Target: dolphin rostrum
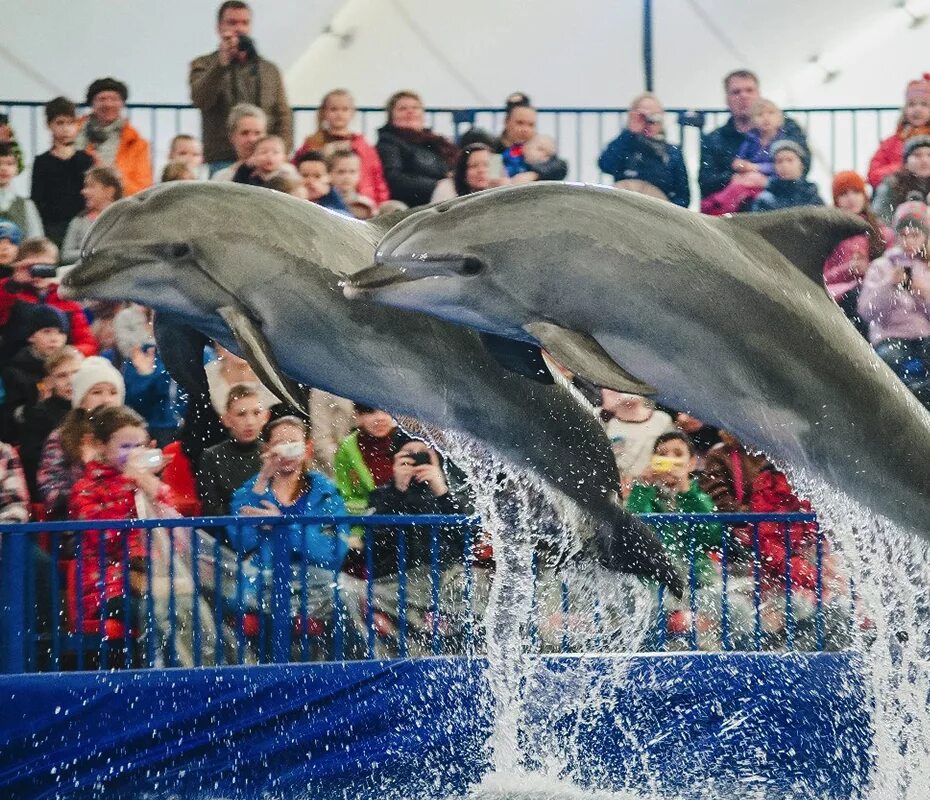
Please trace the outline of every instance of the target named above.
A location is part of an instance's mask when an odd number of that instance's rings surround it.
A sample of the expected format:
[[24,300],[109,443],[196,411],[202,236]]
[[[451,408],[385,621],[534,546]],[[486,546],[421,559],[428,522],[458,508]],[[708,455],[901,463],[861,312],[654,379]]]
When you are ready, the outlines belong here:
[[[609,445],[594,417],[561,385],[541,385],[500,367],[472,331],[420,314],[351,302],[344,297],[339,276],[369,266],[384,227],[348,219],[288,195],[240,185],[181,182],[153,188],[116,203],[103,213],[84,241],[80,260],[63,281],[64,290],[73,297],[134,300],[163,312],[244,355],[279,396],[287,397],[295,380],[444,429],[458,431],[486,444],[508,463],[533,471],[595,518],[594,552],[606,567],[662,581],[679,594],[681,581],[651,528],[621,509],[615,498],[617,475]],[[198,365],[194,347],[183,359]]]
[[897,523],[930,538],[930,416],[849,323],[823,289],[822,262],[840,240],[864,231],[862,220],[835,209],[809,208],[714,219],[639,195],[610,188],[561,184],[534,184],[479,193],[424,209],[401,220],[380,242],[375,266],[353,276],[345,292],[401,308],[421,310],[489,332],[539,344],[574,372],[607,387],[649,395],[718,425],[786,464],[814,471],[836,488]]

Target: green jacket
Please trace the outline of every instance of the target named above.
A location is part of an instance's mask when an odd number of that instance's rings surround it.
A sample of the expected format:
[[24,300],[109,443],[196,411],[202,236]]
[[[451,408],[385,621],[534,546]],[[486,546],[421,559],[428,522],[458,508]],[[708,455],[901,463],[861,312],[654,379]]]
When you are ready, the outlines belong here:
[[374,479],[365,462],[358,444],[359,431],[355,430],[340,443],[334,458],[334,469],[336,485],[344,500],[347,509],[350,514],[359,514],[367,511],[369,494],[375,489]]
[[[716,572],[709,556],[710,551],[720,549],[722,529],[719,524],[688,525],[684,524],[662,524],[655,527],[668,553],[679,565],[686,580],[688,575],[690,546],[693,539],[695,547],[695,568],[698,585],[706,585],[714,579]],[[627,501],[627,509],[634,513],[709,513],[715,511],[712,499],[699,488],[697,481],[692,480],[688,491],[676,494],[674,508],[663,499],[657,486],[635,483]]]

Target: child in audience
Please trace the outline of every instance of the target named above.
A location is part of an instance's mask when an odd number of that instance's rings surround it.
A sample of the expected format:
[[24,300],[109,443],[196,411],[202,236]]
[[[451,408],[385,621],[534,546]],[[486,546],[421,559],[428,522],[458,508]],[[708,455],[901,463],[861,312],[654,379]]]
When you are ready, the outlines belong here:
[[0,113],[0,144],[10,145],[16,158],[17,168],[17,172],[22,172],[25,167],[25,162],[23,158],[22,149],[18,141],[14,130],[6,113]]
[[869,226],[869,232],[845,239],[835,249],[824,263],[824,282],[831,296],[863,336],[867,338],[867,326],[858,313],[858,302],[863,278],[870,262],[882,256],[894,243],[894,232],[877,217],[868,204],[865,181],[855,171],[846,171],[837,173],[833,181],[833,196],[836,207],[860,216]]
[[792,140],[783,139],[772,144],[770,149],[774,162],[774,177],[770,179],[767,188],[755,198],[751,207],[753,211],[769,211],[801,206],[813,206],[824,205],[815,184],[804,179],[805,165],[808,154],[803,146]]
[[85,202],[85,213],[72,219],[68,227],[62,247],[61,257],[64,264],[71,264],[78,260],[82,243],[92,224],[103,211],[123,196],[122,184],[118,173],[110,167],[94,167],[85,174],[82,192]]
[[0,280],[0,331],[4,338],[0,353],[8,358],[23,342],[15,340],[15,331],[18,321],[31,304],[46,304],[65,314],[70,332],[69,341],[86,355],[97,353],[97,342],[89,327],[83,307],[78,302],[61,299],[54,278],[38,273],[41,267],[43,273],[58,262],[58,249],[49,239],[40,238],[25,241],[20,248],[18,260],[14,263],[12,277]]
[[526,170],[543,174],[556,167],[557,162],[561,161],[557,155],[557,146],[555,141],[552,137],[542,134],[536,134],[523,145],[522,159]]
[[191,135],[182,133],[175,136],[171,142],[168,157],[169,162],[180,162],[186,164],[194,178],[200,180],[208,179],[208,172],[203,160],[203,148],[199,139]]
[[864,278],[859,298],[858,310],[863,319],[869,323],[869,339],[878,354],[896,373],[921,402],[930,407],[930,307],[926,299],[930,294],[930,267],[928,263],[928,238],[930,223],[928,205],[915,201],[907,201],[899,206],[894,215],[896,246],[869,265]]
[[36,474],[43,445],[51,432],[60,426],[71,408],[72,388],[72,379],[84,357],[75,347],[65,345],[44,361],[44,378],[40,386],[40,394],[43,398],[36,404],[25,409],[23,424],[21,429],[19,450],[30,493],[33,497],[38,497]]
[[336,453],[334,464],[336,483],[350,513],[359,514],[367,511],[369,494],[378,486],[383,485],[392,479],[394,454],[410,439],[397,425],[396,421],[385,411],[358,403],[354,404],[358,428],[342,441]]
[[[774,156],[771,151],[772,143],[785,139],[784,116],[780,108],[770,100],[761,97],[753,106],[751,113],[752,129],[746,133],[745,139],[735,158],[754,164],[757,171],[770,178],[774,173]],[[744,165],[736,171],[746,171]]]
[[266,183],[266,188],[306,200],[308,199],[307,191],[302,179],[295,173],[287,172],[283,170],[270,178]]
[[902,111],[895,133],[882,141],[877,151],[871,160],[868,170],[868,181],[876,190],[883,180],[902,168],[904,161],[904,145],[910,139],[916,136],[930,136],[930,74],[925,73],[921,79],[910,81],[906,88],[905,105]]
[[21,231],[15,223],[5,219],[0,219],[0,280],[12,276],[13,270],[12,265],[17,259],[22,236]]
[[226,411],[228,395],[232,387],[238,384],[247,384],[255,387],[258,391],[263,407],[270,410],[280,403],[279,399],[260,382],[247,361],[218,344],[214,343],[215,358],[208,363],[205,368],[211,402],[216,413],[221,417]]
[[881,219],[887,222],[892,222],[895,212],[899,205],[906,201],[916,199],[924,202],[930,193],[930,135],[918,135],[907,139],[903,146],[904,165],[898,170],[886,176],[875,191],[871,207]]
[[232,387],[227,395],[226,409],[221,419],[228,432],[229,439],[207,449],[202,453],[197,471],[197,483],[204,516],[220,516],[230,514],[230,505],[234,492],[261,469],[262,464],[260,440],[261,432],[269,420],[269,410],[263,405],[260,393],[254,385],[238,384]]
[[4,439],[18,445],[27,409],[37,404],[40,399],[40,385],[45,375],[44,361],[65,345],[67,338],[67,321],[64,315],[53,308],[42,304],[27,306],[19,326],[24,345],[18,350],[10,362],[4,366],[1,373],[6,395],[3,407]]
[[297,169],[304,182],[309,200],[337,212],[347,215],[351,215],[340,197],[332,187],[325,157],[319,151],[309,151],[300,156],[297,160]]
[[52,137],[52,146],[48,151],[37,156],[32,166],[31,197],[41,217],[46,234],[57,246],[61,247],[70,221],[84,210],[85,203],[81,192],[85,173],[94,166],[93,158],[85,151],[76,149],[74,144],[78,129],[75,105],[65,97],[56,97],[45,106],[46,122]]
[[39,212],[32,200],[19,196],[11,184],[19,173],[19,169],[17,156],[10,144],[0,143],[0,216],[14,222],[21,230],[26,238],[44,237],[44,230]]
[[233,178],[234,182],[244,183],[263,187],[267,186],[267,181],[282,171],[286,164],[286,149],[284,141],[280,136],[269,135],[262,138],[257,142],[251,159],[239,167]]
[[197,178],[191,167],[186,163],[182,161],[170,161],[164,168],[161,175],[161,183],[180,181],[185,181],[196,180]]
[[123,380],[118,371],[105,358],[94,356],[84,359],[71,379],[72,391],[70,411],[60,426],[49,435],[43,446],[37,473],[37,486],[47,519],[65,519],[73,483],[83,474],[84,465],[94,458],[96,453],[89,427],[88,419],[92,411],[99,408],[121,406],[125,395]]
[[648,467],[656,439],[661,435],[673,430],[672,418],[665,412],[657,409],[650,401],[640,395],[616,392],[609,389],[601,389],[601,416],[617,465],[625,497],[628,493],[632,483]]
[[361,173],[361,160],[357,154],[350,149],[336,149],[329,156],[326,163],[332,186],[344,204],[357,219],[371,219],[377,207],[371,198],[360,194],[357,189]]

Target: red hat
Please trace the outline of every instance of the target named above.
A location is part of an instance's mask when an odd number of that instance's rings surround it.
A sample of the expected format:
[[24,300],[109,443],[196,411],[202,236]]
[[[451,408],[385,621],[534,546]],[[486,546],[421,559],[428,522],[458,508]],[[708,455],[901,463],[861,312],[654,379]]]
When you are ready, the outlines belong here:
[[866,195],[866,185],[864,180],[859,174],[854,171],[841,171],[834,176],[832,186],[833,199],[835,204],[840,196],[849,191],[855,191]]
[[906,101],[915,98],[921,98],[930,100],[930,73],[924,73],[921,79],[910,81],[907,85],[905,97]]

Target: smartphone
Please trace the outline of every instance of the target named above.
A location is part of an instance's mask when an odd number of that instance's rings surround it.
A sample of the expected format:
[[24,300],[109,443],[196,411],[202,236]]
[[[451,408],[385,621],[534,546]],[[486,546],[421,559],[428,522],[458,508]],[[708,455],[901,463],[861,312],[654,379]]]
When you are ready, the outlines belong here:
[[34,278],[52,278],[56,277],[58,268],[57,266],[50,264],[35,264],[30,267],[30,276]]
[[492,178],[500,178],[505,177],[505,174],[502,154],[491,154],[489,157],[489,176]]

